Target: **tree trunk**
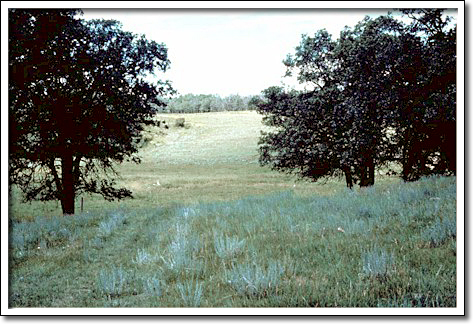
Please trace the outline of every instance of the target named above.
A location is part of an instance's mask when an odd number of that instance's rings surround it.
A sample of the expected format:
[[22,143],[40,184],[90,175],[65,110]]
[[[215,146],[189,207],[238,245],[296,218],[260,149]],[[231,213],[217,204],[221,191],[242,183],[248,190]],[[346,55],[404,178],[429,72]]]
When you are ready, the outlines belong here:
[[370,157],[368,159],[367,165],[369,170],[368,177],[368,185],[370,186],[374,185],[375,181],[375,170],[374,159],[373,155],[370,155]]
[[350,167],[345,167],[344,170],[346,179],[347,187],[350,189],[352,189],[353,185],[353,180],[351,172]]
[[375,172],[373,152],[369,152],[364,154],[360,168],[360,187],[365,187],[374,185],[375,175],[374,170]]
[[74,207],[75,197],[75,193],[73,173],[73,158],[71,154],[65,154],[62,158],[62,186],[63,190],[62,191],[61,200],[62,210],[64,215],[68,214],[71,215],[75,213]]

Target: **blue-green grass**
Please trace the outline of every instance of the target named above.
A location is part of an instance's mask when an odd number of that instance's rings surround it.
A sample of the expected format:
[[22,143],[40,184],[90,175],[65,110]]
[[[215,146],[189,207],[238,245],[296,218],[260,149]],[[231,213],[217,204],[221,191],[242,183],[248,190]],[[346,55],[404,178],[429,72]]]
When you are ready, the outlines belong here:
[[308,194],[301,195],[292,190],[225,201],[185,203],[163,206],[153,205],[101,210],[67,217],[40,215],[34,218],[12,220],[9,233],[9,252],[10,270],[9,307],[456,307],[456,177],[429,177],[413,183],[393,181],[362,190],[340,189],[330,195]]

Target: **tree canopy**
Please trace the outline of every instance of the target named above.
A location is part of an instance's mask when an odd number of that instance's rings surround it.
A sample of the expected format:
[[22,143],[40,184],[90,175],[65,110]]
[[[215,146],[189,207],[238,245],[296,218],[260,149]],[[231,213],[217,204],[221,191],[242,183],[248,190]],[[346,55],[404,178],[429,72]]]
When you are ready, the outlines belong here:
[[147,82],[144,77],[157,71],[165,72],[170,65],[166,46],[122,30],[119,22],[111,20],[101,20],[85,21],[77,17],[81,10],[9,10],[9,88],[10,184],[18,185],[24,192],[26,200],[60,200],[64,214],[73,214],[75,196],[84,192],[101,194],[104,198],[110,200],[131,197],[131,192],[125,188],[116,188],[114,164],[129,160],[139,162],[136,152],[143,126],[155,123],[152,118],[157,108],[164,105],[162,98],[172,91],[169,81]]
[[299,82],[310,86],[310,90],[287,92],[277,86],[263,91],[264,99],[259,101],[257,110],[265,116],[263,120],[266,125],[274,127],[272,132],[263,133],[260,142],[260,163],[283,172],[295,173],[301,177],[314,180],[345,174],[347,186],[351,188],[356,182],[361,186],[374,185],[375,168],[388,167],[393,162],[402,165],[402,176],[404,180],[415,180],[426,174],[455,172],[456,27],[447,30],[446,21],[439,10],[407,10],[403,13],[412,17],[414,23],[406,25],[397,20],[391,14],[373,19],[367,17],[353,28],[345,28],[337,40],[333,40],[326,30],[320,30],[312,36],[303,35],[294,55],[288,55],[283,62],[287,68],[287,76],[296,73]]

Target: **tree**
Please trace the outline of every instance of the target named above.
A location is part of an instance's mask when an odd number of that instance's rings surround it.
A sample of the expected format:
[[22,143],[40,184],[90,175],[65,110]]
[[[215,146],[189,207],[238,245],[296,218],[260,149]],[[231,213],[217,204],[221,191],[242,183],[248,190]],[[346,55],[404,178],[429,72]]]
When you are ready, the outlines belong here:
[[443,15],[443,9],[410,9],[401,11],[413,21],[403,37],[403,56],[397,63],[396,82],[393,87],[399,95],[399,111],[396,129],[397,142],[402,151],[400,162],[402,166],[402,178],[406,181],[414,181],[424,175],[435,174],[454,174],[456,170],[456,33],[456,26],[448,29],[449,17]]
[[346,144],[340,130],[333,126],[337,124],[337,116],[333,114],[333,108],[338,100],[337,93],[333,90],[332,95],[326,94],[305,93],[296,91],[286,92],[281,87],[272,87],[263,91],[264,99],[256,103],[259,113],[264,114],[263,123],[278,131],[263,132],[259,142],[260,159],[260,165],[270,165],[272,169],[283,172],[295,174],[302,178],[306,178],[316,181],[324,177],[337,176],[345,174],[348,187],[352,188],[354,179],[346,159],[340,152],[339,146]]
[[[278,126],[278,140],[286,144],[276,144],[274,139],[277,135],[264,135],[261,142],[262,164],[272,164],[277,170],[283,165],[298,170],[312,170],[297,172],[300,176],[316,180],[320,178],[345,174],[347,186],[351,188],[356,183],[365,186],[374,185],[374,167],[386,164],[392,155],[393,144],[386,132],[392,120],[390,111],[393,101],[393,95],[388,91],[391,80],[393,66],[399,47],[397,36],[401,26],[390,15],[373,20],[368,18],[359,23],[353,30],[346,28],[341,34],[339,40],[333,42],[326,30],[320,30],[313,37],[303,36],[294,56],[289,55],[284,62],[288,69],[287,76],[296,71],[298,80],[313,89],[292,97],[291,116],[283,115],[276,102],[266,95],[267,102],[260,106],[259,111],[264,114],[284,116],[284,124],[276,125],[273,121],[271,126]],[[293,139],[286,141],[281,140],[290,133],[304,139],[304,146],[305,157],[297,159],[281,152],[290,152],[301,148],[301,142]],[[274,116],[264,121],[279,120]]]
[[76,18],[81,10],[10,10],[9,15],[9,87],[10,185],[18,185],[24,192],[26,201],[37,200],[60,200],[63,214],[74,214],[74,203],[76,195],[86,192],[100,194],[107,200],[120,199],[133,196],[127,188],[116,188],[114,165],[125,160],[140,162],[136,154],[143,126],[154,124],[152,119],[157,107],[165,105],[160,99],[172,90],[168,82],[159,81],[154,84],[144,81],[144,75],[154,73],[155,68],[164,73],[170,64],[166,46],[122,30],[120,22],[102,20],[86,21]]
[[297,72],[297,80],[305,85],[306,91],[285,93],[282,89],[272,88],[263,92],[265,98],[256,103],[266,125],[274,127],[272,133],[263,133],[260,143],[260,163],[281,171],[295,173],[301,177],[314,180],[344,174],[349,188],[357,183],[361,186],[373,186],[375,179],[375,168],[385,167],[393,162],[402,164],[402,177],[405,181],[418,179],[421,175],[455,173],[455,164],[456,28],[445,31],[448,19],[443,19],[442,10],[404,10],[415,22],[409,27],[393,18],[391,14],[373,19],[367,17],[353,28],[345,28],[335,42],[325,30],[320,30],[312,38],[304,34],[294,56],[290,55],[283,61],[287,68],[287,76]]
[[326,30],[320,30],[312,37],[303,34],[300,45],[296,49],[295,57],[288,55],[283,62],[287,68],[286,76],[291,76],[296,70],[299,82],[307,85],[311,91],[283,93],[282,89],[273,88],[263,92],[265,99],[253,101],[264,116],[263,122],[268,126],[276,127],[277,132],[263,133],[260,142],[260,164],[265,165],[271,165],[273,169],[296,174],[303,178],[307,178],[316,181],[321,178],[345,174],[347,185],[350,189],[357,180],[352,163],[351,158],[347,153],[347,147],[352,146],[347,127],[351,123],[354,115],[340,108],[343,103],[343,92],[340,86],[339,61],[335,52],[336,44]]
[[341,34],[336,50],[336,55],[340,63],[339,73],[340,85],[343,90],[345,112],[350,105],[355,111],[355,117],[351,120],[350,135],[355,139],[349,149],[352,160],[352,164],[357,172],[361,186],[373,185],[375,181],[375,168],[384,166],[393,159],[396,147],[392,137],[388,136],[388,130],[393,127],[395,114],[396,93],[391,91],[395,69],[395,63],[400,53],[401,46],[399,37],[402,32],[402,25],[389,15],[372,20],[368,18],[356,25],[353,30],[346,29]]

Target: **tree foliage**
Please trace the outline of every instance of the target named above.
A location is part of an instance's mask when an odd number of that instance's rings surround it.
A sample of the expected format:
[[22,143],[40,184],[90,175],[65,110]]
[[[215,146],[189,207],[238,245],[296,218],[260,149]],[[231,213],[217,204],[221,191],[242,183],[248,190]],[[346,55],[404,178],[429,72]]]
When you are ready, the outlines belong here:
[[116,188],[114,164],[129,160],[139,162],[139,158],[135,155],[143,126],[155,123],[152,119],[156,106],[164,106],[163,100],[158,100],[172,90],[168,82],[159,81],[155,84],[144,81],[144,76],[157,70],[164,72],[170,65],[166,46],[122,30],[120,22],[101,20],[86,21],[76,18],[81,10],[10,10],[9,15],[9,66],[10,184],[18,185],[24,192],[26,200],[60,200],[64,214],[74,214],[74,197],[83,192],[100,194],[107,200],[131,197],[131,192],[125,188]]
[[398,64],[398,73],[393,87],[399,95],[397,131],[397,142],[402,151],[400,155],[400,162],[403,168],[402,177],[405,181],[418,180],[422,175],[437,174],[451,174],[456,172],[456,27],[448,29],[446,24],[450,21],[450,17],[443,18],[441,9],[418,9],[416,10],[403,10],[403,13],[410,17],[413,21],[403,39],[404,46],[403,50],[404,54]]
[[264,99],[258,101],[258,111],[264,115],[264,124],[274,127],[272,132],[263,133],[260,142],[260,162],[282,172],[294,173],[313,180],[345,174],[348,188],[357,183],[361,186],[374,185],[375,168],[388,167],[392,162],[401,163],[403,180],[415,180],[424,174],[454,172],[455,158],[455,102],[456,27],[445,32],[447,25],[440,11],[428,10],[408,10],[403,13],[414,16],[412,25],[405,25],[389,14],[375,19],[367,17],[353,28],[345,28],[335,42],[325,30],[320,30],[312,37],[304,35],[294,55],[288,55],[283,62],[287,68],[287,75],[297,74],[298,82],[311,86],[311,90],[286,92],[279,88],[269,88],[263,92]]

